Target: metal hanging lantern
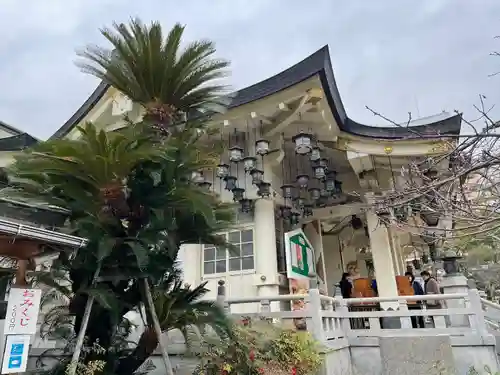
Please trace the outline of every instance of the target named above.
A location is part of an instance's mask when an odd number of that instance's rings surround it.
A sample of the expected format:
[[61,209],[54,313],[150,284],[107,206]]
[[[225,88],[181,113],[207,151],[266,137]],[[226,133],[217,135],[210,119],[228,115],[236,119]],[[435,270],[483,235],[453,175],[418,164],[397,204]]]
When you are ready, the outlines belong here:
[[305,205],[305,200],[306,199],[299,197],[295,200],[295,204],[298,208],[302,209]]
[[428,168],[424,173],[424,175],[428,178],[432,180],[435,180],[438,176],[438,171],[434,168]]
[[378,201],[376,202],[375,203],[375,212],[378,217],[384,222],[388,222],[390,218],[390,212],[389,208],[385,202],[383,201]]
[[326,176],[326,169],[322,166],[318,165],[314,167],[314,172],[315,178],[320,179],[318,180],[323,180]]
[[216,168],[216,176],[221,179],[222,179],[226,178],[229,174],[229,172],[230,166],[226,164],[222,163],[223,164],[219,164]]
[[310,194],[312,200],[318,200],[321,196],[321,192],[319,188],[315,188],[313,187],[308,190]]
[[233,200],[236,202],[237,201],[241,201],[244,197],[244,195],[245,189],[236,187],[238,188],[236,188],[232,189],[233,196]]
[[270,143],[268,140],[264,139],[260,139],[255,142],[255,151],[257,155],[265,155],[269,153],[270,149]]
[[251,171],[256,168],[256,164],[257,160],[256,158],[251,156],[247,156],[242,159],[243,164],[245,172],[249,173]]
[[196,184],[198,185],[198,186],[205,190],[209,191],[212,185],[212,183],[208,181],[204,181]]
[[422,206],[420,201],[418,200],[413,200],[409,203],[412,214],[419,213],[421,210],[421,206]]
[[438,225],[440,218],[441,214],[438,212],[431,209],[424,209],[420,211],[420,216],[425,223],[430,227],[434,227]]
[[313,135],[301,132],[299,134],[295,135],[292,139],[295,145],[295,152],[300,155],[305,155],[309,153],[312,149],[312,136]]
[[311,162],[316,162],[320,160],[321,158],[321,152],[319,147],[318,146],[314,146],[313,148],[312,146],[310,157],[309,157]]
[[325,189],[331,193],[333,193],[335,192],[336,172],[334,171],[330,171],[326,174],[325,183]]
[[240,162],[243,158],[243,152],[244,152],[243,148],[242,148],[238,146],[234,146],[229,149],[229,160],[234,163],[236,163]]
[[234,190],[237,186],[236,185],[237,179],[235,176],[231,176],[229,175],[224,179],[225,181],[225,189],[229,191],[230,191]]
[[394,208],[394,215],[396,219],[397,220],[401,222],[407,220],[407,208],[404,206],[399,206]]
[[256,169],[254,169],[250,171],[250,175],[252,179],[252,184],[257,185],[263,181],[264,172],[262,170]]
[[300,222],[300,213],[295,211],[294,210],[291,214],[290,219],[290,224],[294,226],[299,224]]
[[281,187],[283,198],[288,199],[292,199],[294,194],[294,186],[292,185],[286,184],[282,186]]
[[313,205],[311,204],[304,204],[304,208],[303,206],[302,211],[303,217],[309,217],[313,215]]
[[252,202],[250,199],[244,198],[239,201],[241,207],[241,211],[244,213],[248,213],[251,212],[252,208]]
[[287,220],[290,219],[292,212],[292,208],[288,206],[281,206],[280,209],[280,214],[282,218]]
[[266,198],[270,197],[271,193],[271,184],[267,182],[261,181],[257,186],[258,188],[257,195],[262,198]]
[[296,180],[298,184],[301,188],[303,188],[307,187],[309,180],[309,176],[304,174],[303,174],[296,176]]

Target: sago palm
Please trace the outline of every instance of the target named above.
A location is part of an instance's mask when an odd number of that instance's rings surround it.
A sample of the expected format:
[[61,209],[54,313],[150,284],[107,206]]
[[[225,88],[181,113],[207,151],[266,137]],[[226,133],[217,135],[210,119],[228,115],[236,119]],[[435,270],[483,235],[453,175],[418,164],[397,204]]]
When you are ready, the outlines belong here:
[[[175,272],[175,264],[180,245],[187,243],[227,244],[217,233],[233,223],[233,206],[221,203],[216,195],[196,184],[191,175],[216,166],[218,151],[208,139],[207,125],[203,116],[195,118],[186,115],[192,111],[202,112],[220,104],[223,87],[215,81],[224,75],[227,62],[213,59],[214,49],[212,42],[194,42],[181,49],[181,39],[184,28],[177,24],[165,38],[158,23],[145,26],[137,20],[128,25],[115,25],[115,31],[104,29],[103,33],[111,43],[111,49],[89,48],[82,54],[86,59],[84,69],[100,78],[143,106],[147,112],[144,120],[113,132],[102,132],[89,125],[81,129],[81,137],[76,139],[51,140],[19,155],[9,172],[11,186],[5,192],[66,208],[69,212],[69,228],[77,235],[88,239],[88,245],[70,257],[62,253],[54,267],[68,272],[72,290],[69,312],[75,316],[74,333],[79,333],[83,322],[90,319],[86,335],[88,345],[100,344],[108,355],[113,349],[113,338],[126,313],[137,310],[145,300],[146,285],[156,293]],[[156,348],[156,341],[149,340],[146,333],[133,352],[118,359],[116,374],[133,374],[147,357],[137,357],[136,353],[149,353]],[[207,324],[216,315],[189,315],[189,320],[176,313],[178,325],[205,319]],[[168,289],[177,296],[177,305],[192,295],[173,289]],[[169,129],[171,137],[161,137],[149,127]],[[90,295],[96,302],[89,313],[83,314]],[[171,131],[171,126],[182,113],[182,125]],[[100,278],[95,278],[98,269]]]
[[[121,216],[128,214],[125,204],[127,179],[134,169],[141,163],[148,161],[155,163],[168,158],[166,146],[152,143],[151,136],[128,129],[117,132],[107,132],[103,130],[97,130],[93,124],[88,123],[83,127],[79,127],[80,136],[77,140],[58,139],[44,142],[15,157],[15,162],[9,171],[13,188],[4,190],[4,194],[14,196],[16,191],[25,197],[47,199],[53,204],[67,206],[69,201],[91,215],[107,210],[118,210]],[[75,210],[75,206],[70,205],[68,208]],[[53,191],[44,191],[49,188]],[[60,192],[65,194],[61,197]]]
[[228,62],[214,57],[216,51],[213,42],[207,40],[197,41],[181,46],[185,27],[177,23],[166,35],[157,21],[145,26],[139,19],[132,19],[128,25],[115,23],[112,28],[103,28],[100,33],[112,44],[110,48],[89,46],[79,54],[84,59],[79,63],[85,72],[92,74],[125,94],[134,102],[141,104],[146,110],[145,120],[150,120],[156,125],[166,128],[194,112],[221,111],[227,103],[225,96],[225,86],[218,80],[227,75]]
[[[227,337],[231,335],[232,322],[224,313],[221,308],[212,302],[202,300],[208,291],[204,284],[193,288],[183,285],[180,271],[174,268],[168,277],[156,287],[153,294],[156,311],[160,321],[163,332],[168,332],[175,329],[179,330],[187,339],[191,328],[195,327],[201,331],[209,327],[221,337]],[[138,328],[125,317],[120,323],[113,336],[112,345],[105,358],[106,365],[104,374],[110,373],[117,374],[131,373],[137,368],[144,364],[153,353],[158,343],[157,337],[149,323],[149,317],[144,317],[145,326],[137,344],[131,340],[131,333]],[[39,363],[44,364],[45,356],[50,357],[70,353],[74,346],[74,336],[71,329],[73,323],[68,305],[58,300],[58,304],[43,312],[44,319],[40,328],[40,335],[42,339],[58,339],[60,344],[66,344],[58,349],[50,349],[41,356]],[[67,358],[44,373],[52,375],[62,373],[68,363]],[[123,356],[131,350],[129,355]],[[68,293],[67,298],[72,297]]]

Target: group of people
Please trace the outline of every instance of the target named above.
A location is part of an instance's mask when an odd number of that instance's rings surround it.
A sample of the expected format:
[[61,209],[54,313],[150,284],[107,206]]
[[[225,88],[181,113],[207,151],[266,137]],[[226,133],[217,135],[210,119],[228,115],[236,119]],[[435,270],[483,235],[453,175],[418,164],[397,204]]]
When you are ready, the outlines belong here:
[[[424,270],[420,274],[424,282],[423,288],[420,282],[416,280],[412,272],[406,272],[405,275],[409,280],[414,292],[414,295],[433,295],[440,294],[440,290],[439,285],[437,281],[429,272]],[[439,300],[429,300],[427,301],[417,301],[417,303],[412,305],[408,305],[408,310],[415,310],[424,308],[431,309],[437,309],[441,308],[441,304]],[[425,321],[423,316],[412,316],[411,319],[413,328],[425,328]]]
[[[423,280],[423,285],[416,279],[413,273],[409,271],[404,274],[408,279],[415,295],[431,295],[440,294],[440,288],[437,280],[429,272],[424,270],[420,274]],[[353,277],[352,273],[344,272],[339,285],[341,294],[343,298],[353,298]],[[413,310],[419,310],[424,308],[431,309],[437,309],[441,308],[441,302],[438,300],[429,300],[427,301],[416,301],[416,303],[408,304],[408,309]],[[412,316],[411,319],[413,328],[425,328],[425,321],[423,316]],[[373,277],[371,284],[373,291],[378,294],[376,279]]]

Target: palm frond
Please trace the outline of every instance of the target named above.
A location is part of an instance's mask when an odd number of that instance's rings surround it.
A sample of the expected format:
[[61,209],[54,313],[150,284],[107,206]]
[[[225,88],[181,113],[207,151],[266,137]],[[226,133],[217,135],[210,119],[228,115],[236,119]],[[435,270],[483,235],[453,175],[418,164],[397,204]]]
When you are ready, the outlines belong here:
[[145,26],[139,19],[132,19],[128,25],[115,23],[112,28],[103,28],[101,32],[111,45],[111,49],[94,46],[89,46],[78,54],[83,58],[79,65],[83,71],[97,77],[125,94],[135,102],[145,105],[155,102],[171,105],[179,111],[185,112],[207,108],[214,110],[223,110],[227,103],[224,96],[227,91],[226,85],[212,83],[227,76],[228,62],[214,57],[216,51],[213,42],[206,40],[192,42],[181,49],[181,43],[185,27],[177,23],[166,35],[157,21]]

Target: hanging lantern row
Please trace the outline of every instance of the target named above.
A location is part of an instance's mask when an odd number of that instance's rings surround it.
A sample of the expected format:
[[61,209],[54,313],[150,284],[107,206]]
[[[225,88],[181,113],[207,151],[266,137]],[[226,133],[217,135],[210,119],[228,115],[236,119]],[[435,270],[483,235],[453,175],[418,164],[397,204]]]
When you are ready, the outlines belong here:
[[313,148],[312,143],[313,136],[312,135],[308,133],[300,132],[300,133],[296,135],[292,138],[292,142],[294,142],[295,146],[295,152],[300,155],[305,155],[311,152]]
[[313,215],[313,205],[306,204],[300,209],[295,209],[290,206],[285,204],[279,208],[279,217],[288,222],[292,226],[298,225],[302,218],[306,218]]
[[270,143],[268,140],[262,139],[260,139],[255,142],[255,153],[262,156],[267,155],[270,151]]
[[[242,161],[245,163],[245,168],[250,168],[255,167],[256,158],[251,156],[244,156],[244,149],[239,146],[233,146],[229,148],[229,158],[230,162],[234,163],[238,163]],[[255,142],[255,154],[258,155],[263,156],[267,155],[270,151],[270,142],[265,139],[260,139]]]

